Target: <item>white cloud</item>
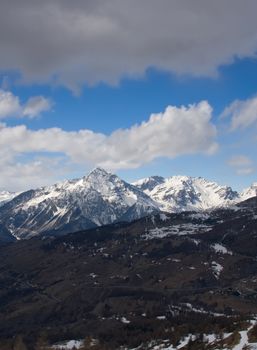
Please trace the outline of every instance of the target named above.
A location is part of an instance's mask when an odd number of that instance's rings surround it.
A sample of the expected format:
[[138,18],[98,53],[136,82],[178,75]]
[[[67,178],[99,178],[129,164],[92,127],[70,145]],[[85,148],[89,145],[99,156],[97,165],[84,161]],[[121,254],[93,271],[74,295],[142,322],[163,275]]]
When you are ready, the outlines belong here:
[[248,127],[254,124],[256,124],[257,120],[257,97],[256,97],[243,101],[236,100],[229,106],[223,112],[221,117],[229,117],[230,119],[231,131],[241,128],[243,129]]
[[[15,159],[20,155],[46,152],[50,154],[63,154],[70,161],[77,164],[87,166],[100,165],[112,170],[135,168],[152,161],[157,158],[162,157],[172,158],[187,154],[194,154],[199,153],[212,154],[217,150],[216,135],[216,127],[211,123],[212,109],[207,101],[197,104],[179,108],[170,106],[162,113],[151,115],[148,120],[139,125],[135,125],[128,129],[120,129],[115,131],[109,136],[89,130],[82,130],[75,132],[65,131],[59,128],[44,129],[35,131],[23,126],[8,127],[4,124],[0,125],[0,164],[15,164]],[[8,177],[5,181],[8,185]],[[33,187],[33,181],[29,184]]]
[[43,186],[44,185],[50,185],[57,181],[61,177],[65,177],[66,174],[70,173],[72,169],[69,168],[65,159],[58,157],[54,158],[44,156],[46,157],[34,157],[29,161],[25,163],[18,160],[14,159],[5,160],[1,159],[1,166],[0,189],[8,189],[15,192],[22,191]]
[[19,99],[18,97],[13,95],[12,93],[8,91],[0,90],[0,119],[10,117],[16,116],[21,112],[21,108]]
[[0,119],[5,119],[11,117],[17,117],[15,118],[26,117],[33,118],[39,115],[43,112],[47,111],[51,109],[52,104],[49,100],[42,96],[38,96],[30,98],[23,106],[21,103],[19,97],[15,96],[12,92],[0,89]]
[[253,161],[248,157],[244,155],[237,155],[235,156],[234,156],[228,160],[228,165],[229,165],[234,168],[237,175],[249,175],[253,173],[254,173],[255,170],[253,166]]
[[44,98],[46,97],[41,96],[37,96],[29,99],[25,105],[22,112],[23,116],[26,116],[30,118],[33,118],[41,114],[42,113],[51,109],[52,104],[49,99]]
[[252,164],[252,160],[248,157],[243,155],[236,155],[238,156],[233,156],[228,162],[229,165],[233,167],[243,167],[248,166]]
[[255,169],[252,167],[248,167],[250,168],[245,168],[237,169],[236,173],[239,175],[249,175],[255,172]]
[[203,75],[214,76],[221,64],[230,64],[236,58],[255,57],[257,46],[257,24],[256,20],[257,4],[256,0],[159,0],[89,0],[85,1],[55,0],[36,1],[32,0],[1,0],[0,25],[0,42],[1,46],[0,71],[11,70],[20,71],[25,81],[59,83],[74,89],[83,84],[94,84],[102,81],[114,84],[125,76],[139,77],[150,67],[180,74]]

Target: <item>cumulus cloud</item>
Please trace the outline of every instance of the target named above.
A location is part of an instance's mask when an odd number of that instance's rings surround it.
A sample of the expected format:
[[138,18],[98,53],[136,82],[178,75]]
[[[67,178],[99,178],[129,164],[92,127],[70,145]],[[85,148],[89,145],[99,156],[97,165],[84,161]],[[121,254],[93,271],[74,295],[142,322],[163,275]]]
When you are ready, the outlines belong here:
[[51,101],[42,96],[38,96],[30,98],[25,104],[21,104],[19,97],[15,96],[12,92],[3,90],[0,89],[0,119],[4,119],[10,117],[26,117],[33,118],[37,116],[43,112],[50,110],[52,105]]
[[0,119],[1,119],[18,115],[20,113],[21,109],[19,98],[16,96],[15,96],[10,92],[2,90],[0,90]]
[[84,83],[93,84],[104,81],[115,85],[123,76],[139,77],[150,67],[180,74],[205,75],[214,75],[220,65],[230,63],[237,57],[254,57],[257,49],[257,24],[256,20],[257,4],[256,0],[159,0],[90,0],[86,1],[52,0],[37,1],[33,0],[2,0],[0,18],[0,41],[1,47],[0,70],[11,70],[20,71],[25,81],[47,82],[52,81],[75,89]]
[[15,161],[11,158],[5,160],[1,159],[1,166],[0,189],[8,189],[15,192],[23,191],[28,189],[41,187],[43,185],[50,185],[57,181],[61,177],[65,177],[68,173],[71,174],[72,170],[69,166],[66,159],[62,157],[40,156],[34,156],[30,161],[26,162],[16,159]]
[[236,100],[225,109],[221,117],[229,117],[231,121],[230,125],[231,131],[241,128],[243,129],[248,127],[254,124],[256,124],[257,120],[257,97],[255,97],[244,101]]
[[228,160],[228,164],[235,169],[236,174],[241,175],[249,175],[253,173],[255,171],[253,165],[253,161],[248,157],[244,155],[238,155],[234,156]]
[[213,154],[218,147],[215,141],[216,135],[216,127],[211,123],[212,109],[208,102],[204,101],[197,104],[179,107],[169,106],[163,113],[152,114],[148,120],[138,125],[135,125],[128,129],[121,129],[114,131],[111,135],[107,135],[89,130],[82,130],[75,132],[65,131],[59,128],[44,129],[35,131],[29,129],[24,125],[12,127],[0,124],[0,164],[15,164],[15,159],[21,155],[37,153],[61,154],[75,164],[87,166],[100,165],[111,170],[136,168],[157,158],[162,157],[174,158],[181,155],[198,153]]
[[243,167],[248,166],[252,164],[252,160],[248,157],[243,155],[236,155],[238,156],[233,156],[228,162],[229,165],[235,167]]
[[23,116],[27,117],[32,118],[36,117],[42,113],[51,109],[52,104],[50,100],[42,96],[38,96],[30,98],[24,106],[22,113]]
[[248,167],[250,168],[245,168],[237,169],[236,173],[239,175],[249,175],[253,173],[255,172],[253,171],[255,171],[253,167]]

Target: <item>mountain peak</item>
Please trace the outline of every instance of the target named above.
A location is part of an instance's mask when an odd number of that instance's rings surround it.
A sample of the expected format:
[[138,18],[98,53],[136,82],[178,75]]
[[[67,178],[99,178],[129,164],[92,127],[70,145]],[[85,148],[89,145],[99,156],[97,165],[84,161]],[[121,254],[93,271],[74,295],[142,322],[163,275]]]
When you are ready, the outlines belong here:
[[226,186],[221,186],[214,182],[209,181],[201,177],[194,177],[182,175],[168,177],[167,179],[161,178],[160,181],[156,181],[152,178],[143,179],[134,184],[159,204],[161,209],[169,212],[189,210],[205,210],[210,208],[230,205],[238,200],[238,193]]
[[251,186],[243,190],[241,194],[241,200],[246,200],[253,197],[257,196],[257,182],[253,182]]
[[[143,192],[111,173],[100,167],[96,167],[86,176],[81,179],[77,179],[55,184],[55,185],[41,188],[28,192],[22,194],[12,201],[8,202],[8,206],[4,205],[0,210],[1,223],[4,222],[5,228],[18,238],[28,238],[42,233],[57,234],[63,234],[97,226],[110,224],[117,221],[130,221],[159,211],[157,204]],[[15,223],[11,220],[15,216]]]
[[92,176],[101,175],[109,175],[111,174],[104,169],[105,168],[99,167],[95,167],[92,171],[91,170],[87,176],[89,176],[94,175]]
[[115,176],[114,175],[103,168],[99,167],[96,167],[87,174],[89,175],[84,176],[83,179],[84,181],[92,183],[101,181],[100,182],[108,180],[111,176]]

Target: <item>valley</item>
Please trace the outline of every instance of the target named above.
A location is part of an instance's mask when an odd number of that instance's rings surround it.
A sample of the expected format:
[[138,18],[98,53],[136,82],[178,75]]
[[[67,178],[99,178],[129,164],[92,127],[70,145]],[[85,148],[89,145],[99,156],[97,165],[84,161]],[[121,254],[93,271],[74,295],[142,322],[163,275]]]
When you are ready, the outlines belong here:
[[[0,299],[0,344],[12,344],[13,334],[20,335],[28,348],[33,350],[38,339],[45,338],[48,344],[54,344],[71,339],[96,339],[100,349],[152,349],[151,344],[161,344],[158,349],[174,349],[182,339],[192,335],[190,349],[219,349],[199,341],[204,334],[238,334],[257,315],[257,261],[256,256],[257,234],[257,198],[251,198],[228,209],[219,208],[207,213],[186,212],[180,213],[150,215],[130,223],[118,223],[57,237],[45,235],[2,245],[0,249],[0,276],[1,280]],[[189,349],[187,342],[181,349]]]

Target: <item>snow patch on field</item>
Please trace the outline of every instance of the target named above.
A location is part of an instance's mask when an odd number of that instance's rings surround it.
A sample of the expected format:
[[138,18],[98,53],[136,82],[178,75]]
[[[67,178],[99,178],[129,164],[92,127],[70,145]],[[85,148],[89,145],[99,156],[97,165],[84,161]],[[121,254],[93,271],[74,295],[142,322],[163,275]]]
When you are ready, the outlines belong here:
[[216,244],[211,245],[211,248],[217,253],[224,254],[233,255],[232,251],[229,250],[224,246],[218,243],[214,243]]
[[[188,334],[182,338],[177,346],[172,345],[169,340],[160,340],[152,341],[147,344],[143,344],[136,348],[130,349],[126,348],[123,350],[141,350],[145,349],[152,350],[181,350],[188,345],[189,341],[194,341],[198,338],[192,334]],[[221,347],[224,350],[242,350],[246,349],[253,350],[257,350],[257,343],[250,343],[248,335],[250,331],[256,323],[256,320],[252,320],[250,324],[247,329],[239,332],[240,336],[239,343],[233,346],[228,348],[225,345]],[[207,346],[211,346],[211,348],[217,350],[221,349],[220,344],[220,339],[218,335],[213,333],[214,334],[203,334],[203,341]],[[233,333],[223,333],[223,341],[226,341]]]
[[164,227],[156,227],[152,229],[151,229],[143,235],[143,238],[146,239],[165,238],[164,237],[175,235],[181,236],[197,234],[205,232],[207,232],[212,229],[211,228],[210,226],[202,224],[196,224],[189,223],[185,224],[175,225]]
[[208,213],[204,212],[200,213],[199,211],[199,213],[195,212],[196,213],[191,213],[190,216],[192,219],[203,220],[207,220],[211,217],[210,216]]
[[83,341],[81,340],[70,340],[52,346],[53,349],[68,350],[78,349],[82,348],[83,344]]
[[121,320],[121,322],[125,324],[129,324],[130,322],[126,317],[122,317]]
[[166,316],[162,315],[164,316],[157,316],[156,318],[159,320],[165,320],[166,318]]
[[212,269],[214,276],[218,279],[223,269],[223,266],[218,263],[214,261],[212,261]]
[[[135,348],[128,348],[124,347],[123,350],[141,350],[145,349],[152,350],[181,350],[188,345],[189,341],[195,341],[197,338],[197,336],[193,334],[188,334],[182,338],[177,346],[172,345],[169,340],[153,340],[146,344],[142,344]],[[252,320],[246,330],[239,331],[240,337],[239,343],[228,349],[226,346],[222,347],[223,350],[242,350],[246,349],[253,350],[257,350],[257,343],[250,343],[248,334],[251,330],[256,324],[256,320]],[[66,350],[81,349],[83,345],[83,340],[70,340],[61,343],[55,344],[52,347],[53,350]],[[220,339],[218,335],[213,333],[214,334],[203,334],[203,343],[211,345],[215,349],[219,349],[219,345]],[[223,333],[223,341],[226,341],[233,333]],[[161,320],[165,320],[167,318],[164,316],[156,317]],[[188,306],[192,306],[189,303]]]
[[168,220],[168,218],[166,214],[162,213],[158,216],[160,216],[160,220],[164,221]]

